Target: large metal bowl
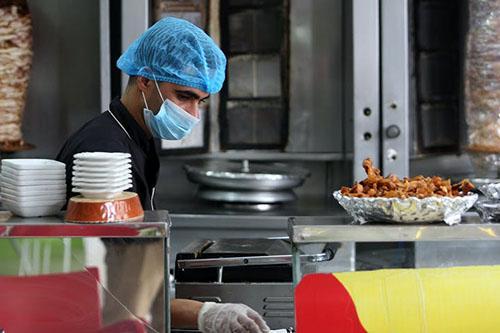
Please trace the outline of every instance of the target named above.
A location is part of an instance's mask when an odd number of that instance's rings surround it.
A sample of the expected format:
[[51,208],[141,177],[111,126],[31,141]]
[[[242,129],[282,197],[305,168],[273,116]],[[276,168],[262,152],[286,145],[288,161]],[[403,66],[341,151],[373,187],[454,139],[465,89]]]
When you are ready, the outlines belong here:
[[310,174],[308,170],[279,163],[266,163],[268,164],[254,163],[249,165],[237,162],[219,161],[207,161],[202,163],[194,165],[185,165],[184,168],[190,181],[202,185],[213,188],[237,190],[276,191],[288,190],[302,185],[306,179]]

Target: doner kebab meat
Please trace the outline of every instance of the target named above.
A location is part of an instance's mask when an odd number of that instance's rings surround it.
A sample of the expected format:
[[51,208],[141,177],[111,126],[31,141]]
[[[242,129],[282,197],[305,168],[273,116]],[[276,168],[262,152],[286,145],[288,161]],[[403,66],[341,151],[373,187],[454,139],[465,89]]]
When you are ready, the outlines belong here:
[[29,76],[32,60],[32,29],[31,16],[25,0],[0,0],[0,120],[0,151],[11,150],[23,145],[23,139],[21,129],[22,119],[25,105]]

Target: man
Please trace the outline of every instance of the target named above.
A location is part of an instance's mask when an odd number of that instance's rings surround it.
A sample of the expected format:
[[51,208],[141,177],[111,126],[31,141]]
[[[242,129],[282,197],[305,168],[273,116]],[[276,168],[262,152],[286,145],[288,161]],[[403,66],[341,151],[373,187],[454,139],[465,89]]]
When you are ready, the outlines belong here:
[[[186,21],[173,18],[165,18],[156,23],[131,44],[117,62],[117,66],[130,76],[124,95],[112,101],[109,110],[87,123],[67,141],[56,159],[67,164],[68,193],[71,193],[71,174],[74,154],[86,151],[124,152],[132,154],[133,191],[138,193],[144,209],[154,209],[154,193],[159,171],[159,158],[155,147],[154,138],[178,140],[186,136],[199,121],[199,104],[221,89],[225,76],[226,58],[210,37],[200,29]],[[145,318],[151,309],[151,305],[160,288],[163,277],[158,256],[147,254],[155,252],[153,248],[159,246],[157,242],[119,244],[106,241],[109,289],[122,301],[134,300],[127,306],[135,316]],[[270,331],[262,318],[253,310],[242,304],[218,304],[176,299],[171,302],[172,326],[182,328],[197,328],[203,332],[214,333],[245,332],[259,333]],[[125,319],[131,316],[119,303],[107,301],[104,317],[109,322]],[[119,268],[132,259],[139,263],[137,269],[130,271]]]

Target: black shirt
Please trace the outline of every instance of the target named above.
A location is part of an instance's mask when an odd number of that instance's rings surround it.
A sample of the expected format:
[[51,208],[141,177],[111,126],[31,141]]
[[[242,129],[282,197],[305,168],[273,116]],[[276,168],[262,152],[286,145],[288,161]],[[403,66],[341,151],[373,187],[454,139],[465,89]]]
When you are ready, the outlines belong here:
[[122,152],[131,154],[133,188],[127,190],[135,192],[139,195],[144,210],[151,210],[155,207],[152,199],[154,195],[153,191],[158,179],[159,167],[159,158],[153,137],[148,139],[147,133],[143,130],[121,102],[118,97],[111,102],[109,110],[89,121],[68,139],[59,153],[56,159],[66,164],[67,199],[77,194],[71,192],[71,183],[73,163],[73,155],[82,152]]

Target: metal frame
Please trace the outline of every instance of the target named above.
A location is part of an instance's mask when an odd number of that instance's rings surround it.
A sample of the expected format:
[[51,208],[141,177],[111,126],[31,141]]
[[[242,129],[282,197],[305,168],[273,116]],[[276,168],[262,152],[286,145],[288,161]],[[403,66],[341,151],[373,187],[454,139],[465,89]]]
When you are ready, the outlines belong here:
[[[180,269],[203,268],[226,267],[255,266],[285,264],[291,264],[292,260],[292,255],[269,255],[267,256],[252,256],[240,257],[218,258],[194,259],[185,259],[177,261],[177,265]],[[334,258],[334,252],[328,248],[325,252],[316,254],[308,254],[300,256],[301,261],[311,262],[312,263],[328,261]]]
[[408,34],[408,0],[380,0],[381,34],[381,121],[382,127],[381,166],[385,174],[395,174],[401,177],[409,175],[409,160],[410,156],[409,149],[409,73]]
[[291,242],[296,245],[318,243],[345,242],[413,242],[436,241],[464,241],[468,240],[481,241],[500,241],[500,224],[482,223],[478,214],[473,212],[463,214],[461,224],[450,226],[444,223],[398,224],[380,223],[356,224],[346,217],[326,217],[322,218],[306,217],[298,217],[290,218],[288,231]]
[[[129,45],[150,26],[150,0],[122,0],[121,43],[122,52],[126,50]],[[122,72],[122,81],[121,85],[123,93],[127,84],[127,75]]]
[[100,98],[101,102],[101,113],[108,109],[109,102],[111,99],[111,76],[110,53],[110,20],[109,13],[110,9],[109,0],[101,0],[99,4],[100,38],[100,78],[101,94]]
[[379,0],[368,1],[364,0],[352,0],[353,60],[353,101],[354,143],[353,175],[355,180],[365,179],[365,174],[362,168],[362,160],[369,156],[376,165],[380,165],[379,160],[380,144],[379,140],[380,136],[380,82],[379,57],[380,53],[379,36]]
[[465,213],[462,218],[462,223],[451,227],[445,223],[413,224],[406,225],[402,224],[353,224],[350,218],[344,217],[293,217],[289,219],[288,232],[292,247],[293,277],[294,285],[299,283],[303,275],[301,255],[308,252],[308,247],[312,244],[317,244],[353,242],[414,242],[419,245],[423,242],[446,242],[450,244],[466,241],[486,241],[490,244],[500,243],[500,224],[491,223],[481,223],[480,217],[475,213]]
[[[171,289],[169,288],[170,262],[169,258],[170,252],[170,230],[172,225],[170,217],[167,211],[163,210],[151,211],[146,211],[144,221],[121,223],[117,229],[117,223],[90,224],[64,223],[64,218],[63,214],[56,216],[25,218],[14,216],[9,212],[0,210],[0,224],[3,228],[0,232],[0,239],[29,239],[52,238],[62,238],[67,246],[72,238],[93,238],[100,237],[126,239],[138,239],[142,238],[155,239],[159,241],[163,240],[163,250],[165,258],[164,269],[164,274],[165,278],[164,285],[165,309],[165,321],[166,333],[170,332],[170,301]],[[66,249],[64,258],[66,261],[70,259],[71,255],[70,251]],[[138,231],[134,237],[129,234],[131,230]],[[108,231],[113,230],[114,234]],[[69,268],[69,263],[65,265]]]
[[170,299],[176,296],[170,294],[175,291],[171,288],[170,269],[171,265],[170,260],[170,231],[172,224],[170,218],[168,218],[168,227],[166,231],[168,233],[164,239],[164,254],[165,258],[164,269],[164,289],[165,315],[165,333],[171,333],[171,304]]

